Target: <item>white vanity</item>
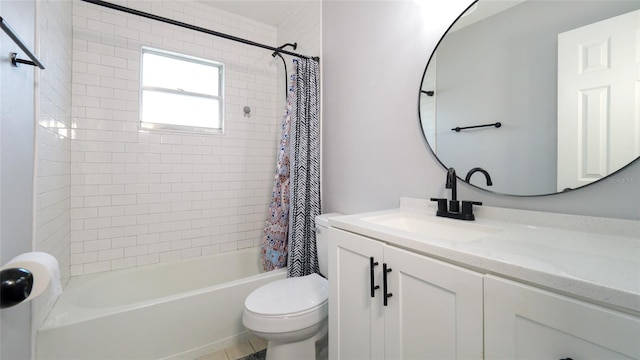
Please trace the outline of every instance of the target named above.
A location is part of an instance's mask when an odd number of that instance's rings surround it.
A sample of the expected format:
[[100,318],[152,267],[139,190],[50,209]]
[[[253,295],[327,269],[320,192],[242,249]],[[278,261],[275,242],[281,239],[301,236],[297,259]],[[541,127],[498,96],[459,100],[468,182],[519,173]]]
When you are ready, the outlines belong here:
[[429,201],[403,198],[398,209],[331,218],[329,233],[330,298],[329,329],[331,359],[640,359],[640,222],[485,207],[478,208],[473,222],[435,217],[435,207]]

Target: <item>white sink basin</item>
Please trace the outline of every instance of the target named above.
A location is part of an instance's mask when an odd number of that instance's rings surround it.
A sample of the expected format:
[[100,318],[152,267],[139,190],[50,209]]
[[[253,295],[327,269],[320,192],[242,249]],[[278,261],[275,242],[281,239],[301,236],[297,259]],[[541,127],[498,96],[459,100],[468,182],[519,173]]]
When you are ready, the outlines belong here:
[[461,220],[445,219],[430,217],[423,214],[411,212],[400,212],[396,213],[363,218],[360,220],[421,236],[425,236],[455,242],[468,242],[476,240],[501,231],[501,229],[475,224],[476,223]]

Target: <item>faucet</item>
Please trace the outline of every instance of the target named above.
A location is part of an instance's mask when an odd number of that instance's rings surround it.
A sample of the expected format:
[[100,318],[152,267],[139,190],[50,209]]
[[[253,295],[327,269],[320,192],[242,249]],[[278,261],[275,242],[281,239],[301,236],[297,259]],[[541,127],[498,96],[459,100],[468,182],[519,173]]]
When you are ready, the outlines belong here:
[[447,170],[445,189],[451,189],[451,199],[449,202],[449,210],[453,212],[459,212],[459,203],[457,199],[457,177],[455,169],[452,167]]
[[[436,214],[436,216],[445,217],[463,220],[475,220],[475,217],[473,213],[473,205],[482,205],[482,202],[472,201],[462,201],[462,208],[460,211],[460,203],[457,199],[457,176],[454,168],[449,168],[447,172],[445,186],[446,189],[451,189],[451,199],[449,200],[445,198],[431,198],[430,201],[437,201],[438,207]],[[480,169],[476,171],[482,171],[486,174],[486,171]]]
[[474,173],[479,172],[480,172],[485,176],[486,180],[486,184],[487,186],[491,186],[493,185],[492,180],[488,172],[485,170],[479,167],[475,167],[468,172],[465,178],[465,182],[469,183],[471,177]]

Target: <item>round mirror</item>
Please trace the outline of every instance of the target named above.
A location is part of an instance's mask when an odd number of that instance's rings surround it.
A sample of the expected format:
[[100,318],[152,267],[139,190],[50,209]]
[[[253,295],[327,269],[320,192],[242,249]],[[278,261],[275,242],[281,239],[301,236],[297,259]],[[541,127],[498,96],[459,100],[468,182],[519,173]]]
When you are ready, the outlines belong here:
[[481,0],[475,2],[458,18],[438,44],[427,65],[421,86],[419,110],[422,130],[429,146],[443,166],[455,168],[458,176],[473,185],[496,193],[526,196],[551,194],[581,187],[602,179],[639,159],[640,149],[640,0],[563,0],[547,1]]

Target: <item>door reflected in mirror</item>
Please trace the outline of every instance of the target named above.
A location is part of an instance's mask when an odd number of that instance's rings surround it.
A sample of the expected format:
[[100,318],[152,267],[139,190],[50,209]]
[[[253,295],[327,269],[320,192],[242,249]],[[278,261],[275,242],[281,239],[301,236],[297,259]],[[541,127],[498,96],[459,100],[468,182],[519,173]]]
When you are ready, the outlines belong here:
[[445,168],[454,167],[462,179],[473,168],[479,168],[490,174],[493,186],[487,186],[484,176],[469,176],[468,183],[497,193],[528,196],[551,194],[581,187],[602,179],[637,160],[640,155],[640,32],[640,0],[566,1],[501,1],[480,0],[469,7],[442,39],[430,59],[424,74],[420,95],[420,116],[423,133],[431,149]]

